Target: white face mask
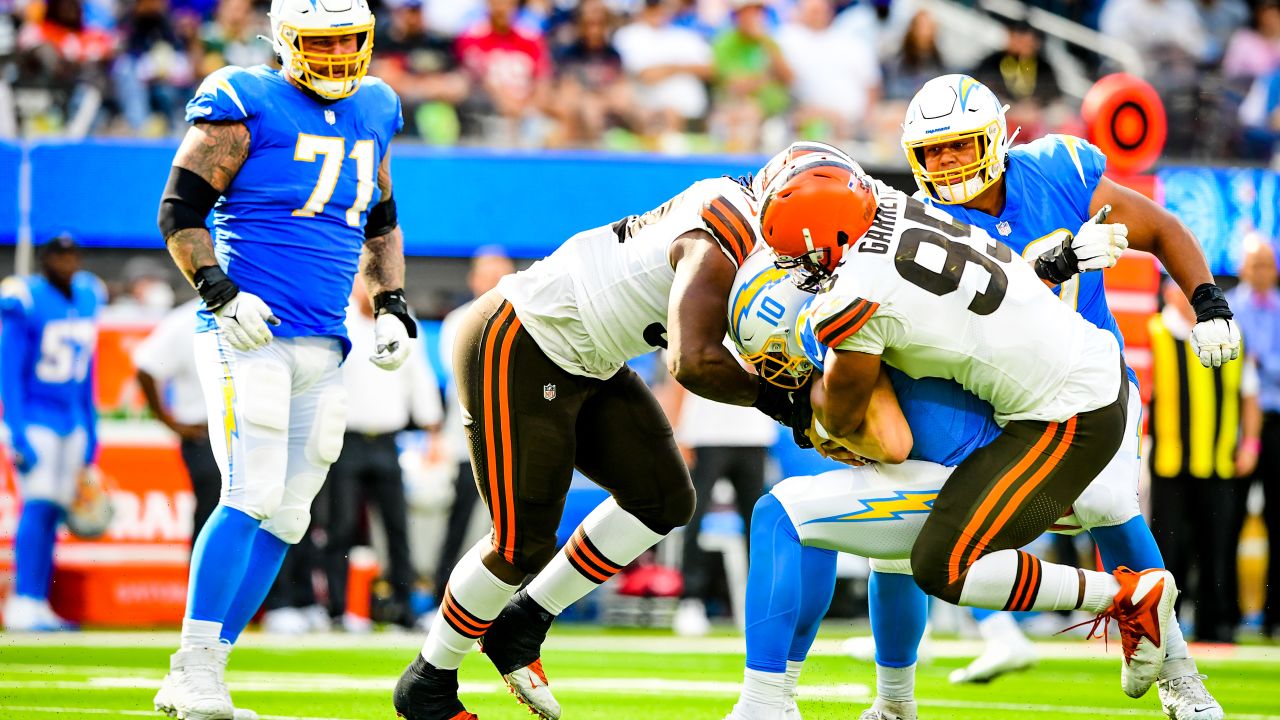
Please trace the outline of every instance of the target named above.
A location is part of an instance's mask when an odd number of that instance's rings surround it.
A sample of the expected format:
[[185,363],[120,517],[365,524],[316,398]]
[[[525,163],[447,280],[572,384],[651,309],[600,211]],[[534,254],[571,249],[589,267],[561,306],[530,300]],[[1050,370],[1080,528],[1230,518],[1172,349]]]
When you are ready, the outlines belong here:
[[155,281],[147,284],[138,298],[140,305],[150,309],[166,311],[173,307],[175,295],[173,289],[166,281]]
[[[952,185],[934,185],[940,199],[950,202],[964,202],[973,199],[982,188],[983,182],[977,174],[965,182]],[[959,201],[955,198],[964,198]]]

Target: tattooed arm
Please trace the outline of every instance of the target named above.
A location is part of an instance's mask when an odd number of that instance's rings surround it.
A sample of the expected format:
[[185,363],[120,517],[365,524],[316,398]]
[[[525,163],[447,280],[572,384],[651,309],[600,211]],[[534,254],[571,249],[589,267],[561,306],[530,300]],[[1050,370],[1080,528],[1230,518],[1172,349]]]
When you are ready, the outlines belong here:
[[[393,225],[387,230],[366,238],[360,259],[359,270],[371,298],[376,297],[383,292],[400,290],[404,287],[405,277],[405,268],[402,233],[398,225]],[[388,154],[383,157],[378,173],[377,180],[383,204],[392,197],[392,184]]]
[[[250,142],[249,131],[243,123],[216,122],[197,122],[187,133],[173,161],[173,167],[194,173],[218,193],[225,191],[247,158]],[[193,274],[201,268],[217,264],[210,233],[206,227],[184,227],[165,234],[166,245],[176,264],[190,282],[194,283]],[[165,203],[172,201],[175,194],[175,180],[171,176],[170,187],[166,188]],[[178,188],[178,195],[184,194],[185,188]]]

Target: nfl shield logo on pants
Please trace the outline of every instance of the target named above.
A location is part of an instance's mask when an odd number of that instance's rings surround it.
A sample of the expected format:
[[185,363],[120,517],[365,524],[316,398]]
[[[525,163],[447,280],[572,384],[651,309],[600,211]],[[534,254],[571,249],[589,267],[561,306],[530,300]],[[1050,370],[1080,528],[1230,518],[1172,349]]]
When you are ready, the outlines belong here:
[[556,397],[556,384],[545,384],[543,387],[543,396],[545,400],[550,401]]

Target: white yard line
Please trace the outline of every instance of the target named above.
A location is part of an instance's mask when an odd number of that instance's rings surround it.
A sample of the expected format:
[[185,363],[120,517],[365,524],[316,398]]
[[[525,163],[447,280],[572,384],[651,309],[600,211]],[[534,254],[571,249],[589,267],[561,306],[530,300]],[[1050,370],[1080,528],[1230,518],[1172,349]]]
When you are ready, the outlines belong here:
[[[676,637],[615,635],[608,633],[585,635],[576,633],[557,635],[553,632],[545,646],[547,650],[644,654],[744,654],[746,645],[741,637],[681,638]],[[242,647],[289,650],[364,649],[419,649],[423,637],[412,633],[378,633],[362,635],[345,634],[271,635],[253,632],[245,635],[238,645]],[[102,647],[175,648],[177,640],[177,631],[149,632],[111,632],[91,631],[79,633],[31,634],[0,634],[0,649],[7,647]],[[1043,659],[1119,658],[1119,642],[1113,642],[1106,648],[1101,641],[1036,641],[1037,654]],[[1280,646],[1241,646],[1192,644],[1192,652],[1197,659],[1280,663]],[[934,658],[972,658],[982,653],[983,643],[976,640],[931,640],[928,650]],[[843,638],[828,638],[817,640],[811,652],[815,656],[840,656]]]
[[[72,713],[100,715],[149,717],[154,718],[158,716],[158,711],[128,710],[93,708],[28,706],[5,706],[4,709],[19,712],[59,715]],[[337,718],[305,716],[258,715],[263,720],[352,720],[348,718]]]

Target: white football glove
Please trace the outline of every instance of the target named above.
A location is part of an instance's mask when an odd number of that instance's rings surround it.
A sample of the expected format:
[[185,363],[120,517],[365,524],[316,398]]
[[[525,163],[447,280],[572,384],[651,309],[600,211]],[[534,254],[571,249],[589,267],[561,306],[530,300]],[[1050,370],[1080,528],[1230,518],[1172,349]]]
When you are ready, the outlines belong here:
[[375,353],[369,358],[371,362],[383,370],[392,371],[400,367],[408,357],[411,347],[409,334],[403,320],[391,313],[384,313],[377,317],[375,323]]
[[1224,318],[1213,318],[1194,324],[1190,338],[1192,349],[1198,356],[1203,366],[1216,368],[1228,361],[1240,357],[1241,335],[1234,319]]
[[1104,223],[1111,209],[1111,205],[1106,205],[1092,218],[1081,226],[1071,242],[1071,247],[1076,259],[1079,272],[1102,270],[1113,267],[1129,244],[1127,238],[1127,225],[1120,223]]
[[279,326],[280,321],[260,297],[242,290],[230,300],[216,310],[212,311],[219,329],[234,349],[242,351],[251,351],[262,347],[270,343],[273,337],[269,326]]

